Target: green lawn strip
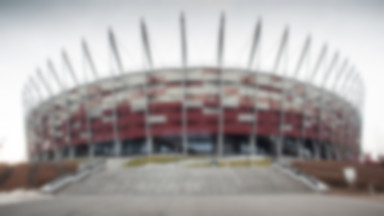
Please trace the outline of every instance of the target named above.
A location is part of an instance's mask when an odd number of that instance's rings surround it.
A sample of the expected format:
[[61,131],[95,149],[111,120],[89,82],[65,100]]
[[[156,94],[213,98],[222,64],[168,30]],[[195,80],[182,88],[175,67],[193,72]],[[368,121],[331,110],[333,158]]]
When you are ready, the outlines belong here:
[[182,160],[189,159],[189,157],[181,156],[172,156],[166,155],[168,156],[154,156],[140,157],[134,158],[130,160],[123,165],[126,167],[133,167],[142,166],[148,164],[163,164],[181,161]]
[[[247,159],[243,159],[233,160],[224,161],[222,160],[217,163],[217,167],[238,167],[257,166],[267,166],[271,165],[271,163],[270,159],[269,159],[265,158],[267,159],[263,159],[253,160],[251,161]],[[201,168],[213,166],[211,162],[202,162],[200,163],[196,163],[190,164],[186,167],[195,168]]]
[[235,160],[223,161],[219,161],[218,166],[221,167],[238,167],[255,166],[269,166],[271,163],[270,159],[264,159],[252,160],[242,159],[240,160]]

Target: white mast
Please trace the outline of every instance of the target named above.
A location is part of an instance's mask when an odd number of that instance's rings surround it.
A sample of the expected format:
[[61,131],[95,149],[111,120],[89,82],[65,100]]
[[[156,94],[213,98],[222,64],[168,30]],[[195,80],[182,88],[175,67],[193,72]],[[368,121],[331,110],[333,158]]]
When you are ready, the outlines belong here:
[[186,31],[186,27],[184,15],[182,12],[180,15],[180,31],[181,45],[182,67],[182,86],[183,90],[182,109],[181,121],[182,123],[182,153],[185,155],[189,154],[188,153],[188,113],[187,100],[188,102],[187,93],[187,84],[188,76],[187,72],[188,52],[187,38]]
[[[255,153],[255,148],[257,145],[257,140],[258,134],[257,136],[258,122],[258,104],[257,100],[258,96],[258,81],[257,76],[258,72],[258,68],[256,68],[254,77],[255,81],[253,88],[254,88],[254,96],[253,110],[252,129],[250,137],[250,146],[249,153],[251,158]],[[261,19],[259,18],[256,24],[254,32],[252,44],[249,57],[248,64],[248,69],[251,69],[256,51],[259,51],[259,43],[261,35],[262,26]]]
[[[118,106],[118,97],[119,92],[116,92],[114,96],[114,104],[112,105],[113,117],[113,125],[114,147],[114,153],[116,156],[120,156],[122,152],[122,143],[119,134],[119,128],[118,121],[119,123]],[[120,77],[123,73],[124,67],[122,63],[115,36],[112,30],[112,28],[109,28],[108,33],[108,38],[109,44],[117,66],[118,74],[113,80],[113,81],[116,85],[115,86],[116,90],[120,85],[119,75]]]
[[[279,131],[277,144],[275,148],[276,154],[277,155],[275,155],[277,159],[280,159],[282,155],[284,142],[284,129],[285,129],[284,125],[286,100],[285,101],[286,93],[286,88],[287,90],[286,82],[284,79],[282,85],[281,101],[280,114],[280,118],[278,128]],[[284,30],[279,48],[276,58],[273,71],[276,73],[279,67],[279,66],[282,56],[285,52],[289,38],[289,30],[288,25]],[[284,69],[282,75],[284,75],[285,71]]]
[[225,14],[222,12],[220,20],[219,29],[218,41],[217,54],[217,63],[219,70],[219,80],[218,87],[219,101],[218,107],[219,111],[218,120],[217,143],[217,157],[221,157],[223,155],[224,135],[224,126],[223,97],[222,87],[223,77],[223,72],[222,68],[223,64],[224,44],[225,38]]
[[[145,110],[145,127],[146,137],[147,151],[147,155],[149,156],[153,154],[153,140],[151,131],[150,114],[150,105],[151,103],[149,95],[149,90],[151,87],[151,83],[149,83],[149,74],[147,69],[145,72],[146,81],[145,79],[146,104]],[[144,19],[142,19],[140,23],[141,35],[142,43],[145,55],[147,59],[147,63],[149,67],[149,69],[152,69],[153,65],[152,64],[152,60],[150,48],[149,44],[147,31]]]

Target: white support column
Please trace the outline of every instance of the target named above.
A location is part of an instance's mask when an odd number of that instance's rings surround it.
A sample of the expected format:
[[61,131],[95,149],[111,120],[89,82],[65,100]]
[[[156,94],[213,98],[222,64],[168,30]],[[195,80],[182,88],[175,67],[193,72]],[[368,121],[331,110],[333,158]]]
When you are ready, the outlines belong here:
[[[306,107],[306,106],[310,100],[316,100],[313,98],[309,98],[308,92],[308,88],[306,85],[305,88],[302,98],[303,98],[303,114],[300,138],[302,147],[301,150],[302,155],[304,153],[305,145],[306,135],[307,129],[306,129],[309,125],[309,119],[312,123],[313,117],[309,117],[308,111]],[[323,60],[327,53],[327,49],[328,49],[326,44],[324,44],[319,54],[316,64],[311,72],[306,76],[304,80],[309,82],[310,81],[315,79],[319,68],[323,61]],[[310,66],[309,62],[307,66]]]
[[[353,73],[354,68],[351,68],[347,73],[344,78],[343,82],[338,85],[338,88],[335,89],[339,91],[340,96],[345,98],[346,95],[345,95],[348,89],[348,84],[350,83]],[[340,146],[342,146],[348,143],[349,133],[349,127],[351,123],[349,118],[344,120],[344,127],[347,128],[343,131],[340,143]],[[347,108],[344,110],[346,116],[348,116],[352,115],[353,112],[349,110],[349,107],[345,107]],[[338,157],[338,156],[335,150],[335,156]],[[334,150],[337,146],[332,146]]]
[[[42,142],[43,138],[41,136],[42,131],[43,131],[41,119],[35,116],[32,117],[34,117],[32,121],[33,121],[33,129],[38,145],[42,145],[43,141]],[[37,95],[38,101],[36,108],[43,99],[43,95],[40,90],[40,89],[33,78],[30,78],[29,82],[30,84],[30,88],[33,88],[28,91],[33,92]],[[33,113],[33,109],[32,109],[30,113]],[[37,129],[37,135],[36,133],[35,129],[36,131]],[[30,115],[29,113],[28,116]],[[39,120],[41,121],[38,121]]]
[[[305,40],[302,51],[295,69],[293,77],[297,79],[298,81],[298,76],[303,64],[304,60],[307,60],[307,65],[309,65],[309,57],[308,53],[311,45],[311,38],[309,35]],[[301,136],[298,140],[296,144],[297,146],[297,150],[298,158],[303,159],[304,140],[305,138],[303,137],[305,128],[304,123],[306,123],[306,111],[305,106],[302,111],[302,116],[303,114],[302,121],[301,132]],[[305,89],[301,96],[303,97],[303,103],[305,103],[306,99],[306,89]],[[293,90],[293,89],[289,90],[292,94]]]
[[[254,101],[253,107],[254,111],[253,113],[252,130],[250,137],[250,142],[249,151],[250,159],[252,159],[252,157],[255,153],[255,148],[257,145],[257,141],[258,133],[257,135],[258,123],[258,104],[257,100],[258,96],[258,80],[257,76],[258,72],[258,68],[257,67],[255,71],[254,78],[255,82],[253,87],[254,89],[253,93]],[[248,64],[248,69],[250,70],[253,64],[254,56],[255,56],[255,52],[258,51],[262,28],[261,19],[258,19],[255,29],[253,37],[253,40],[250,53]]]
[[[68,155],[67,157],[71,159],[75,158],[74,146],[72,142],[72,134],[71,136],[72,130],[71,114],[70,103],[70,99],[66,99],[66,112],[67,116],[66,125],[66,131],[67,137],[66,142],[67,140]],[[78,85],[78,80],[75,74],[75,72],[70,61],[68,56],[64,49],[63,51],[62,49],[62,59],[64,64],[69,72],[71,78],[75,84],[77,87]]]
[[219,70],[219,84],[218,82],[219,105],[218,109],[219,109],[218,123],[217,140],[217,156],[218,158],[222,156],[223,156],[224,134],[224,123],[223,100],[222,84],[223,80],[223,72],[222,68],[223,64],[223,59],[225,35],[225,15],[223,12],[221,15],[219,27],[218,49],[217,56],[217,62]]
[[329,143],[328,145],[327,143],[326,147],[327,159],[332,160],[333,158],[333,154],[332,149]]
[[[284,142],[284,136],[285,114],[286,102],[285,98],[287,93],[287,89],[286,82],[283,75],[287,71],[283,70],[283,74],[281,76],[283,77],[283,81],[281,99],[281,103],[279,123],[279,130],[278,139],[276,143],[277,146],[275,147],[276,153],[276,159],[280,159],[282,155]],[[289,29],[287,26],[284,30],[279,48],[276,58],[273,71],[276,73],[278,70],[282,56],[286,51],[287,44],[289,39]]]
[[[148,70],[146,70],[145,73],[145,87],[146,97],[145,118],[145,127],[146,137],[147,151],[147,155],[150,156],[153,154],[153,142],[151,130],[151,125],[149,121],[150,111],[150,107],[149,92],[150,86],[148,86],[149,78]],[[140,24],[141,30],[141,36],[143,48],[147,58],[147,62],[150,69],[152,69],[153,64],[152,63],[152,58],[150,49],[148,36],[146,26],[144,20],[142,19]]]
[[[89,82],[88,84],[86,79],[86,86],[83,87],[84,91],[80,93],[84,95],[82,95],[82,100],[84,104],[86,123],[86,127],[89,150],[88,152],[90,158],[94,158],[95,154],[95,144],[93,140],[93,134],[92,130],[90,110],[89,103],[89,93],[90,95],[89,88]],[[82,53],[82,54],[86,64],[87,62],[92,72],[96,71],[91,55],[86,42],[84,38],[81,43]],[[84,63],[83,73],[85,73],[86,68]]]
[[182,88],[183,93],[182,102],[182,113],[181,117],[182,127],[182,154],[187,156],[188,152],[188,119],[187,94],[187,84],[188,80],[187,65],[188,56],[187,51],[188,50],[187,43],[186,30],[184,14],[182,13],[180,16],[180,22],[181,44],[182,66]]
[[304,153],[306,149],[305,145],[306,141],[306,134],[309,121],[308,120],[308,111],[306,106],[308,102],[308,90],[307,86],[304,86],[305,89],[302,96],[303,100],[302,113],[302,118],[300,136],[298,147],[299,158],[304,159]]
[[[21,96],[22,100],[22,106],[24,109],[24,119],[23,117],[24,123],[24,133],[27,145],[27,161],[29,161],[33,163],[36,161],[34,157],[36,154],[36,145],[37,145],[35,137],[32,134],[32,137],[30,131],[32,131],[34,127],[33,121],[34,120],[29,118],[30,113],[33,112],[33,103],[34,99],[32,95],[32,93],[29,89],[29,85],[25,84],[24,83],[22,90]],[[33,153],[32,154],[31,149],[33,149]]]
[[[48,70],[50,71],[56,83],[59,87],[59,91],[63,92],[65,89],[65,85],[61,82],[60,78],[57,73],[55,68],[50,60],[48,60],[47,63]],[[57,158],[57,160],[61,160],[63,157],[63,152],[62,148],[57,148],[55,151],[55,158]],[[60,115],[61,113],[59,112],[58,114],[57,112],[54,118],[55,118],[55,127],[56,125],[56,115]],[[56,126],[55,128],[55,137],[56,135]],[[63,105],[66,106],[66,105],[67,104]]]
[[360,92],[358,92],[359,106],[360,110],[359,108],[360,113],[358,115],[358,120],[357,124],[359,125],[358,138],[359,156],[359,157],[361,156],[362,142],[362,134],[361,136],[362,131],[361,129],[363,125],[364,121],[363,120],[363,115],[365,107],[365,91],[366,93],[365,87],[365,83],[363,79],[363,77],[359,76],[359,80],[360,86],[359,84],[360,90]]
[[42,161],[47,162],[49,161],[49,152],[47,151],[43,151],[42,156]]
[[74,159],[76,157],[76,153],[75,146],[69,146],[68,151],[68,158],[70,159]]
[[277,149],[277,155],[276,153],[277,159],[279,159],[283,156],[283,152],[285,140],[285,135],[284,137],[285,129],[285,118],[287,102],[286,100],[287,94],[287,88],[288,88],[285,78],[282,86],[283,90],[281,96],[281,106],[279,122],[279,136],[277,144],[278,144]]
[[[53,147],[55,155],[55,160],[59,160],[59,156],[57,153],[59,152],[57,151],[58,147],[57,144],[55,140],[55,134],[53,134],[53,130],[55,129],[55,114],[52,109],[55,105],[55,103],[52,98],[53,92],[51,88],[46,81],[42,74],[40,69],[37,69],[37,75],[45,88],[47,90],[48,96],[47,100],[52,100],[51,103],[53,103],[50,108],[48,103],[47,107],[48,105],[48,118],[53,120],[49,120],[48,123],[49,128],[48,128],[50,135],[50,143]],[[53,121],[53,125],[50,125],[50,121]]]
[[[112,108],[113,116],[113,125],[114,145],[114,153],[117,157],[122,155],[122,144],[121,139],[119,135],[119,131],[118,122],[119,121],[117,107],[118,105],[117,96],[115,96]],[[116,39],[113,32],[111,28],[110,28],[108,32],[108,35],[110,47],[116,63],[119,75],[123,75],[124,68],[120,55],[118,48]],[[117,75],[113,81],[115,85],[119,86],[120,81],[118,76]]]
[[[337,63],[339,58],[339,54],[335,53],[332,60],[331,61],[329,66],[325,72],[326,73],[322,78],[320,85],[323,89],[321,89],[321,94],[319,100],[319,113],[318,122],[319,126],[318,133],[318,139],[316,143],[315,141],[315,146],[319,146],[321,142],[322,143],[323,143],[322,138],[324,133],[324,129],[323,125],[324,121],[324,112],[326,107],[325,106],[325,96],[326,92],[325,87],[326,89],[326,84],[334,67]],[[315,152],[315,157],[316,159],[320,159],[320,157],[319,152]],[[329,141],[332,142],[332,140]]]
[[320,151],[322,143],[320,142],[315,142],[313,143],[314,147],[314,159],[319,160],[320,158]]
[[[354,70],[349,85],[345,92],[346,92],[347,96],[349,96],[351,101],[352,107],[351,106],[350,116],[352,116],[349,120],[349,126],[347,129],[347,140],[345,147],[349,145],[356,145],[361,146],[360,139],[360,131],[355,131],[354,128],[358,127],[358,125],[362,124],[361,117],[361,111],[362,95],[360,95],[362,90],[360,82],[361,82],[361,79],[357,71]],[[342,158],[345,158],[346,154],[346,151],[344,150],[341,155]]]
[[[344,61],[340,68],[335,76],[334,81],[331,86],[330,89],[330,90],[335,91],[339,83],[343,81],[343,75],[344,75],[346,70],[345,70],[348,64],[348,62],[349,61],[345,60]],[[335,110],[332,110],[332,106],[331,106],[327,108],[326,106],[327,111],[331,113],[332,114],[334,119],[337,119],[337,121],[335,121],[335,130],[338,130],[338,128],[343,128],[343,124],[344,125],[346,120],[341,118],[342,119],[338,119],[337,112],[338,108],[337,104],[333,104],[333,109]],[[340,132],[337,132],[331,131],[331,137],[334,138],[334,141],[332,145],[332,141],[330,142],[332,146],[333,145],[341,145],[340,140]],[[327,153],[327,159],[331,159],[328,155]]]

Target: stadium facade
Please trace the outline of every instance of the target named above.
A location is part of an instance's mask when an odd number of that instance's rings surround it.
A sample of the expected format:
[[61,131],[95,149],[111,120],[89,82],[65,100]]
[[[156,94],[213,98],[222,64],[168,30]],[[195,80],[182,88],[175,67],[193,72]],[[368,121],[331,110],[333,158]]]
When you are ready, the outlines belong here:
[[[120,57],[118,45],[112,30],[108,34],[110,48],[113,54],[118,73],[105,78],[98,78],[98,72],[85,40],[82,44],[83,54],[95,77],[93,81],[86,83],[80,83],[67,55],[63,50],[62,59],[75,86],[70,88],[63,82],[52,63],[48,61],[48,69],[53,79],[50,83],[40,70],[27,84],[23,96],[26,112],[26,131],[28,150],[31,159],[38,160],[58,159],[67,157],[144,155],[177,153],[178,154],[199,154],[223,156],[232,155],[269,155],[275,157],[287,156],[304,158],[339,159],[356,159],[360,156],[361,106],[363,99],[363,86],[359,75],[345,61],[339,64],[339,55],[335,54],[323,73],[320,83],[315,85],[312,81],[320,73],[319,68],[323,61],[328,49],[324,46],[311,69],[304,80],[271,71],[252,69],[253,60],[258,51],[261,32],[261,22],[257,21],[250,50],[248,65],[243,68],[231,68],[223,67],[225,20],[222,15],[219,27],[217,57],[217,66],[207,67],[188,66],[186,27],[183,16],[180,17],[180,26],[182,62],[180,67],[156,69],[152,68],[135,72],[126,72]],[[289,31],[287,27],[283,33],[276,56],[274,68],[278,68],[284,56],[289,38]],[[152,65],[152,57],[146,27],[142,21],[141,30],[143,49],[150,67]],[[301,50],[295,73],[301,70],[311,46],[311,38],[307,37]],[[53,94],[52,85],[60,86],[61,91]],[[43,91],[50,95],[45,98]]]

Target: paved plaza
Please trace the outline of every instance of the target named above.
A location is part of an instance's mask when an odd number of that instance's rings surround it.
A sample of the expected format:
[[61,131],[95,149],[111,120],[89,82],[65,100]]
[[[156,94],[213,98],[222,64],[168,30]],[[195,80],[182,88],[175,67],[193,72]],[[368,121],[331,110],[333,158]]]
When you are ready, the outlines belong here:
[[241,215],[260,216],[267,215],[280,216],[315,215],[322,216],[326,215],[349,216],[384,216],[384,199],[348,198],[315,193],[299,182],[283,173],[275,166],[232,168],[218,168],[214,167],[196,168],[190,168],[177,165],[153,165],[137,168],[125,168],[118,165],[120,163],[108,163],[105,169],[96,172],[79,182],[73,184],[61,190],[58,194],[28,201],[0,206],[0,216],[11,216],[15,215],[40,216],[78,216],[132,215],[155,216],[170,215],[181,216],[208,216],[217,215],[224,216]]
[[315,194],[265,194],[263,195],[237,195],[215,196],[169,196],[165,197],[159,196],[113,196],[109,195],[103,196],[60,196],[52,199],[29,202],[5,206],[0,206],[0,215],[9,216],[17,215],[36,216],[72,216],[77,215],[86,216],[125,215],[160,216],[166,215],[182,216],[211,216],[215,215],[224,216],[242,215],[247,216],[262,216],[266,215],[279,216],[296,216],[300,215],[323,216],[380,216],[384,215],[384,202],[372,201],[357,199],[344,198]]
[[146,167],[134,168],[106,169],[100,172],[96,173],[79,183],[73,184],[61,191],[59,195],[136,195],[167,196],[208,195],[239,195],[262,194],[301,193],[311,193],[311,190],[301,183],[287,176],[274,166],[258,167],[218,168],[214,167],[196,168],[191,168],[174,165],[151,165]]

